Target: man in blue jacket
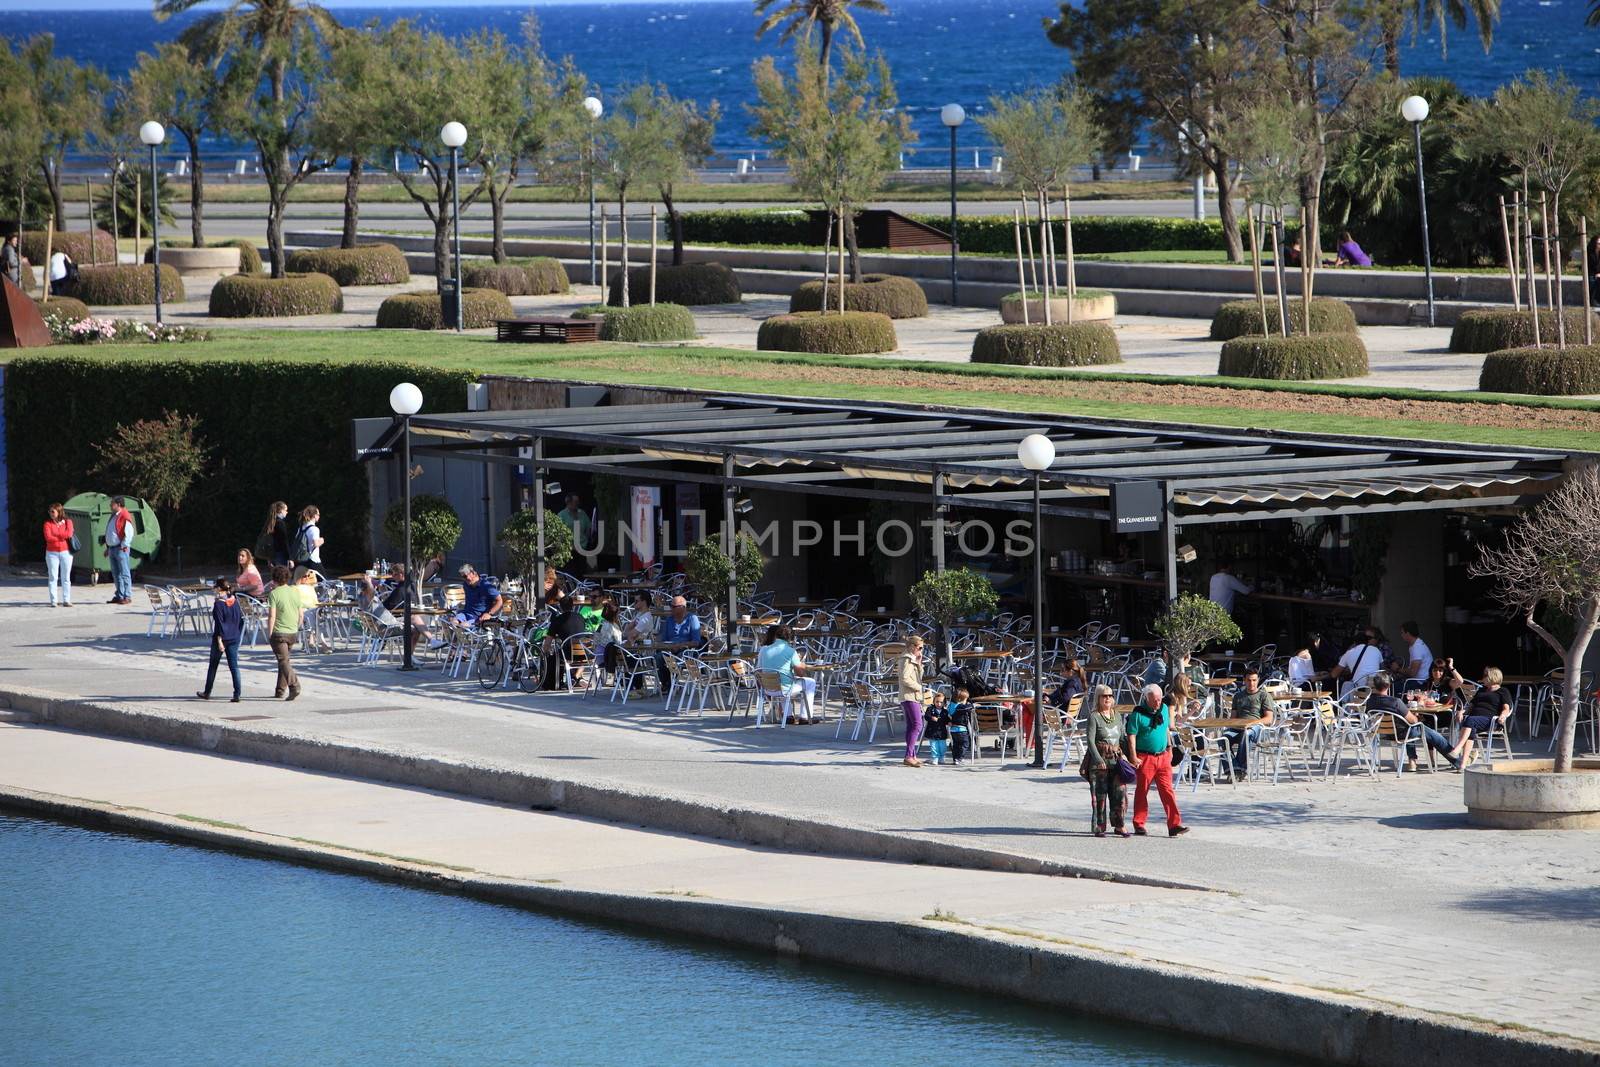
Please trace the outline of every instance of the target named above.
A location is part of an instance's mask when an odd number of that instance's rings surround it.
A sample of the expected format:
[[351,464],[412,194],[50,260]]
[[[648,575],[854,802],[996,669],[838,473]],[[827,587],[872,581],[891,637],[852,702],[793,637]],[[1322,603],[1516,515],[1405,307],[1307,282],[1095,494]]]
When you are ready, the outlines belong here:
[[233,684],[232,703],[241,701],[241,678],[238,663],[238,652],[243,623],[242,610],[233,594],[230,581],[218,578],[214,584],[216,595],[212,611],[213,623],[208,671],[204,688],[195,695],[201,699],[209,699],[221,658],[226,656]]

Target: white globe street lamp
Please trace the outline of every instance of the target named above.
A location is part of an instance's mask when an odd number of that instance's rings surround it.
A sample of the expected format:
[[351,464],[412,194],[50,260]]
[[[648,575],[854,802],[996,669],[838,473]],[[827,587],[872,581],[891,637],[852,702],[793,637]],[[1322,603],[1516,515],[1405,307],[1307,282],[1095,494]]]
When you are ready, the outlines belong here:
[[1032,473],[1033,505],[1032,539],[1033,545],[1034,599],[1033,610],[1035,627],[1033,685],[1033,717],[1032,738],[1034,747],[1033,766],[1041,769],[1044,765],[1042,728],[1043,682],[1043,621],[1041,474],[1051,466],[1056,456],[1055,445],[1046,435],[1036,433],[1027,435],[1019,444],[1017,456],[1022,467]]
[[160,265],[159,216],[159,187],[156,154],[156,148],[166,140],[166,131],[161,123],[151,120],[142,124],[139,130],[140,141],[149,147],[150,153],[151,185],[153,285],[156,323],[162,324],[162,307]]
[[413,661],[413,601],[415,569],[412,557],[411,506],[410,418],[419,412],[423,402],[422,391],[414,383],[402,382],[392,388],[389,399],[391,408],[403,421],[402,455],[402,473],[404,508],[404,555],[405,567],[404,582],[405,594],[403,624],[403,654],[402,671],[413,671],[417,669]]
[[1429,234],[1425,188],[1424,166],[1421,137],[1421,125],[1428,117],[1430,110],[1428,102],[1421,96],[1413,95],[1402,101],[1400,108],[1402,117],[1412,125],[1416,159],[1418,192],[1424,250],[1424,263],[1427,291],[1428,321],[1430,326],[1435,325],[1435,306],[1431,270],[1431,246]]
[[455,327],[458,333],[463,330],[461,263],[461,242],[459,212],[458,166],[460,149],[467,139],[467,128],[458,121],[449,121],[441,128],[440,139],[451,150],[450,179],[453,206],[452,211],[453,249],[454,266],[453,293]]
[[950,304],[955,307],[958,303],[958,267],[957,204],[957,129],[964,123],[966,116],[964,108],[957,103],[950,103],[941,108],[940,119],[950,130],[950,239],[951,249],[950,272]]
[[594,170],[594,155],[595,141],[594,126],[605,112],[601,99],[591,95],[582,100],[582,105],[591,120],[589,157],[586,164],[588,189],[589,209],[590,279],[590,285],[599,285],[596,249],[596,212]]

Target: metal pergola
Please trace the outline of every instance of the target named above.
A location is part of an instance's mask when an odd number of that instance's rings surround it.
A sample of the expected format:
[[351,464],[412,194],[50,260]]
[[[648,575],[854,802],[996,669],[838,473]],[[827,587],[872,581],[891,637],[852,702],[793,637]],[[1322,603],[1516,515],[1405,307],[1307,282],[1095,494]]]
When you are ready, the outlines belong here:
[[[1353,514],[1516,506],[1532,503],[1559,483],[1569,454],[1550,450],[1424,442],[1248,429],[1212,429],[1083,417],[963,413],[903,405],[718,396],[667,403],[417,415],[409,419],[418,454],[532,467],[534,509],[542,513],[545,475],[560,470],[612,475],[635,482],[695,482],[722,487],[726,536],[731,536],[737,493],[752,489],[913,502],[932,508],[936,566],[943,568],[943,517],[949,507],[1031,513],[1032,476],[1017,458],[1017,444],[1029,433],[1045,434],[1056,445],[1056,462],[1043,476],[1043,513],[1118,524],[1117,497],[1134,485],[1157,494],[1159,528],[1165,533],[1166,596],[1177,596],[1176,527],[1190,525]],[[390,453],[402,431],[399,419],[364,451],[368,457]],[[600,450],[586,455],[550,455],[547,445],[560,442],[562,452]]]

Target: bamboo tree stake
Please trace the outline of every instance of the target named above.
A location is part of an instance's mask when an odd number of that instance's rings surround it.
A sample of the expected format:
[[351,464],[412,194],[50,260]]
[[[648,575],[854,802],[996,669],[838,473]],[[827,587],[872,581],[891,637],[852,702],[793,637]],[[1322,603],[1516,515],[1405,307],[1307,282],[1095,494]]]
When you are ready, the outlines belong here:
[[1525,202],[1523,239],[1524,243],[1524,253],[1523,262],[1526,278],[1529,308],[1532,319],[1532,330],[1535,348],[1542,347],[1541,333],[1538,315],[1539,309],[1534,262],[1534,246],[1533,225],[1531,213],[1531,202]]
[[599,278],[600,292],[599,302],[603,305],[609,304],[608,261],[608,228],[606,207],[603,203],[599,206],[600,226],[600,274]]
[[631,306],[631,289],[629,275],[629,247],[625,199],[619,199],[618,212],[620,255],[620,278],[622,307],[627,308]]
[[1022,230],[1020,212],[1014,211],[1014,238],[1019,281],[1020,301],[1024,325],[1029,325],[1028,296],[1027,283],[1023,260]]
[[1039,283],[1039,274],[1033,246],[1032,229],[1032,219],[1026,197],[1020,197],[1022,224],[1026,242],[1029,271],[1033,289],[1037,292]]
[[1042,192],[1039,197],[1040,216],[1039,221],[1040,232],[1041,278],[1042,285],[1040,292],[1043,320],[1046,325],[1051,325],[1053,320],[1052,298],[1054,294],[1054,283],[1050,273],[1051,261],[1049,226]]
[[1589,244],[1587,236],[1586,218],[1579,216],[1580,240],[1582,248],[1581,259],[1583,278],[1582,290],[1583,298],[1584,342],[1587,347],[1593,345],[1593,324],[1591,316],[1590,283],[1592,266],[1589,259]]
[[[1553,260],[1555,272],[1553,286],[1558,348],[1564,350],[1567,344],[1564,315],[1564,260],[1561,241],[1559,196],[1553,199],[1552,204],[1556,217],[1555,234],[1552,239],[1547,239],[1547,253]],[[1550,240],[1553,240],[1553,253],[1549,251],[1551,247]]]
[[[1526,295],[1528,304],[1533,302],[1533,295],[1522,288],[1524,279],[1523,264],[1523,222],[1524,206],[1520,192],[1514,192],[1511,222],[1512,242],[1512,252],[1514,260],[1518,291]],[[1522,306],[1519,300],[1518,309]]]
[[828,213],[823,248],[823,268],[821,312],[825,314],[830,297],[834,214],[830,209]]
[[1274,260],[1274,291],[1279,314],[1280,336],[1288,337],[1288,318],[1284,287],[1282,283],[1283,273],[1281,269],[1282,259],[1281,243],[1279,239],[1279,224],[1281,224],[1281,209],[1276,213],[1275,224],[1271,227],[1272,245]]
[[54,214],[47,215],[47,224],[45,228],[45,242],[43,269],[41,273],[41,302],[47,303],[50,293],[50,267],[53,251]]
[[141,261],[142,213],[142,204],[141,200],[142,182],[139,171],[135,168],[134,173],[135,195],[135,230],[133,252],[135,265]]
[[1270,336],[1267,317],[1267,310],[1263,283],[1258,214],[1264,214],[1264,205],[1253,209],[1247,206],[1247,218],[1249,223],[1254,287],[1261,318],[1264,336]]
[[651,206],[651,229],[649,283],[649,301],[652,306],[656,304],[658,237],[658,215],[656,205]]
[[1545,280],[1545,308],[1555,309],[1555,297],[1552,281],[1552,272],[1548,209],[1545,193],[1541,190],[1540,205],[1541,237],[1540,241]]
[[841,200],[840,222],[837,235],[839,264],[838,305],[838,314],[842,316],[846,309],[846,233],[849,205]]
[[1506,264],[1510,279],[1512,300],[1514,310],[1520,310],[1520,302],[1518,282],[1509,225],[1505,198],[1502,194],[1499,198],[1500,219],[1502,224],[1502,232]]
[[91,265],[97,265],[97,251],[95,237],[95,226],[93,216],[92,183],[91,179],[85,179],[87,212],[88,212],[87,227],[89,242],[90,261]]
[[1077,288],[1075,274],[1075,257],[1072,230],[1072,219],[1070,205],[1070,186],[1064,182],[1063,189],[1063,219],[1067,261],[1067,285],[1069,298],[1076,300]]
[[1302,285],[1301,299],[1303,315],[1302,335],[1310,336],[1311,328],[1312,272],[1315,264],[1320,258],[1320,240],[1317,234],[1317,225],[1315,201],[1310,206],[1302,208],[1301,226],[1302,261],[1301,265]]

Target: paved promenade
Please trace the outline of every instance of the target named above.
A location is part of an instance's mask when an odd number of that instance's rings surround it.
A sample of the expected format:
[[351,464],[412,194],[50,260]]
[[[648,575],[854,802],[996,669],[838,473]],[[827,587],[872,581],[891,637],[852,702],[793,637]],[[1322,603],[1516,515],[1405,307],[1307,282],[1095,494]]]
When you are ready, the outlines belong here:
[[[174,723],[212,723],[236,732],[353,745],[395,756],[444,757],[478,769],[537,775],[629,791],[641,797],[637,821],[650,821],[650,797],[677,798],[833,827],[869,830],[1072,867],[1213,890],[1180,908],[1164,896],[1127,897],[1086,925],[1074,910],[1042,911],[993,897],[988,909],[942,905],[964,920],[1072,941],[1239,980],[1281,983],[1600,1042],[1600,998],[1591,979],[1600,945],[1600,834],[1477,830],[1466,826],[1458,776],[1450,774],[1214,787],[1179,794],[1191,835],[1122,841],[1088,836],[1086,788],[1073,776],[990,759],[967,769],[901,767],[890,737],[871,745],[834,739],[832,725],[783,730],[727,723],[724,715],[665,716],[656,701],[619,706],[581,696],[492,693],[430,672],[407,678],[388,668],[356,668],[344,657],[302,659],[305,695],[295,703],[271,702],[271,658],[263,648],[246,653],[246,702],[205,704],[191,698],[204,666],[199,639],[147,640],[143,612],[106,607],[80,587],[80,606],[65,612],[38,604],[43,588],[11,581],[0,585],[0,623],[13,638],[0,652],[0,689],[77,698]],[[403,839],[374,850],[418,855]]]

